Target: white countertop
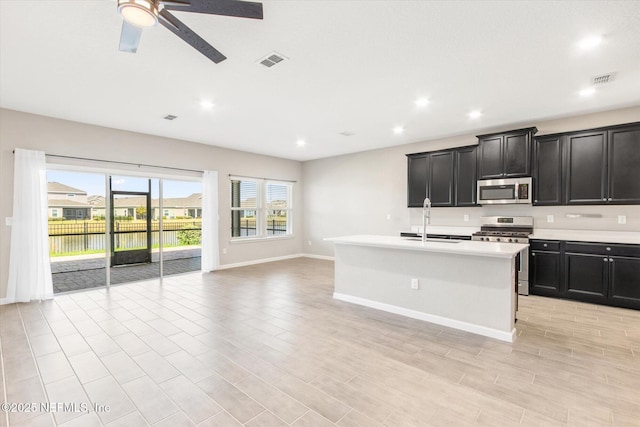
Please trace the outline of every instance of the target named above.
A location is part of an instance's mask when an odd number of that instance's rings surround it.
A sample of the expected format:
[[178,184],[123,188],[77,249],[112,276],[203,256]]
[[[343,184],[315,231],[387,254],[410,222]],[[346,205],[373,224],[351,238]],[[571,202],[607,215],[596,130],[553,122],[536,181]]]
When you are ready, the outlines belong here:
[[507,258],[511,258],[529,246],[524,244],[484,242],[477,241],[445,240],[429,241],[422,243],[419,239],[395,236],[367,235],[355,235],[353,236],[348,236],[329,238],[323,239],[339,244],[399,249],[404,250],[446,253],[460,255],[468,255],[490,257]]
[[640,244],[640,232],[605,231],[595,230],[573,230],[551,229],[534,229],[534,234],[530,236],[531,239],[554,240],[576,241],[589,242],[615,243],[626,244]]

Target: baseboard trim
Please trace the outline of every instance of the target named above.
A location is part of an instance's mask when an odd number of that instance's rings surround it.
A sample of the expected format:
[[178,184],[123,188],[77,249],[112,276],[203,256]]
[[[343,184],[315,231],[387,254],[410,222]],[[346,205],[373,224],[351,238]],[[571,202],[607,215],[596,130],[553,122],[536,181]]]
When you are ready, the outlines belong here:
[[331,256],[315,255],[316,254],[301,253],[300,256],[308,258],[323,260],[330,261],[335,261],[335,257]]
[[230,264],[224,264],[219,266],[216,270],[221,270],[248,266],[265,263],[285,260],[303,257],[334,261],[334,257],[332,257],[317,255],[301,253],[296,254],[288,255],[278,257],[266,258],[236,263]]
[[339,300],[380,310],[432,323],[465,331],[489,337],[508,342],[514,342],[516,335],[515,327],[510,333],[486,327],[452,319],[409,309],[349,295],[338,293],[334,293],[333,298]]
[[14,303],[15,301],[10,300],[7,298],[1,298],[0,301],[0,305],[5,305]]

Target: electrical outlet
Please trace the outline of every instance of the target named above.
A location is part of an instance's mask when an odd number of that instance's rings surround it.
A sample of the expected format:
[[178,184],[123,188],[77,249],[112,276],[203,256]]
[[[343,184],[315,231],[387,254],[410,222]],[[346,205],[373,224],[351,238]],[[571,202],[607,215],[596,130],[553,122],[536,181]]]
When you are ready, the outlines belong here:
[[547,223],[553,223],[554,221],[554,216],[552,215],[547,215]]
[[419,288],[419,279],[415,278],[412,278],[411,281],[411,289],[416,290],[420,289]]
[[309,247],[310,246],[312,246],[312,242],[310,239],[308,242]]
[[618,224],[626,224],[626,216],[624,215],[619,215],[618,218]]
[[388,220],[391,220],[391,215],[389,212],[386,216],[387,221]]
[[467,214],[465,214],[463,218],[464,220],[464,222],[469,222],[469,215]]
[[227,254],[227,248],[223,248],[222,251],[223,254]]

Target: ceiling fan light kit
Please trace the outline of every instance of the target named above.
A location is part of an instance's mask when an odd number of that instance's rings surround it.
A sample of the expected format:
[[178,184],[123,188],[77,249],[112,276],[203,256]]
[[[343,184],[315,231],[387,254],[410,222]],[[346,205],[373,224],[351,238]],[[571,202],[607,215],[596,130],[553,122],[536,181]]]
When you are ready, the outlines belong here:
[[130,24],[140,28],[147,28],[155,26],[158,22],[158,9],[155,3],[151,0],[118,0],[118,11],[123,18]]
[[257,19],[263,19],[262,3],[237,0],[118,0],[118,12],[123,18],[119,49],[120,51],[132,53],[136,52],[140,41],[143,29],[152,27],[159,23],[216,64],[223,61],[227,58],[197,34],[170,12],[172,10],[176,11]]

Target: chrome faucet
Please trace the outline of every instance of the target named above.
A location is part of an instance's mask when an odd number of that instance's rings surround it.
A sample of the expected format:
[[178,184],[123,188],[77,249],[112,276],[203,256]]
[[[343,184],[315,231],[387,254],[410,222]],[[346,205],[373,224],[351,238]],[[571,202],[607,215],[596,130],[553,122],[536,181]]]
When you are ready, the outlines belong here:
[[425,243],[427,234],[426,230],[426,226],[429,222],[430,224],[431,206],[431,202],[429,198],[428,197],[424,199],[423,206],[423,216],[422,239],[422,243]]

